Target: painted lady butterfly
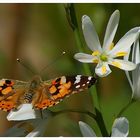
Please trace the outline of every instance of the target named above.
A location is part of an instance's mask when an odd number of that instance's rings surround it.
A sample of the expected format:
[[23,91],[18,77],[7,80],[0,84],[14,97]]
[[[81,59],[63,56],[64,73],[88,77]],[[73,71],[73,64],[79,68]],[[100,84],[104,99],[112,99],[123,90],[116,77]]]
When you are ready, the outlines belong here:
[[43,81],[41,80],[40,76],[35,76],[30,82],[26,82],[15,80],[4,79],[0,80],[0,110],[7,111],[9,111],[13,109],[17,109],[21,104],[27,103],[32,103],[33,107],[37,109],[44,109],[53,106],[57,104],[65,98],[72,94],[77,93],[86,89],[95,84],[96,80],[96,78],[89,76],[75,75],[77,76],[63,76],[59,78],[53,79],[55,80]]

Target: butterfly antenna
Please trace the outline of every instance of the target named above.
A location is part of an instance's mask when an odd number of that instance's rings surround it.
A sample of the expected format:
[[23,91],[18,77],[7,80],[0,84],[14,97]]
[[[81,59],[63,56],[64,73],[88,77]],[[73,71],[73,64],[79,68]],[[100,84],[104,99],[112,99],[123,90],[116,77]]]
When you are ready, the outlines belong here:
[[64,51],[63,51],[60,56],[56,57],[53,61],[53,62],[50,63],[45,66],[40,72],[40,74],[44,72],[43,71],[47,69],[48,67],[52,65],[63,56],[67,53]]
[[18,58],[16,59],[19,64],[20,64],[30,72],[35,75],[35,72],[31,70],[32,69],[28,66]]

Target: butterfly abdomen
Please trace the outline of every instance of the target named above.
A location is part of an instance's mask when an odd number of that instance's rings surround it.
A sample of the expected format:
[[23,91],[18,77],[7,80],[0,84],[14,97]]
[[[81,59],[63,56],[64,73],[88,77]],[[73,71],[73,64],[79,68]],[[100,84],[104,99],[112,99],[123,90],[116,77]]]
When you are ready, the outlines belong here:
[[31,91],[27,91],[29,92],[25,93],[24,98],[25,103],[31,103],[33,98],[34,93]]
[[35,76],[31,82],[29,88],[29,89],[24,95],[24,99],[25,103],[31,103],[33,99],[33,97],[36,93],[36,92],[40,86],[41,80],[42,79],[38,76]]

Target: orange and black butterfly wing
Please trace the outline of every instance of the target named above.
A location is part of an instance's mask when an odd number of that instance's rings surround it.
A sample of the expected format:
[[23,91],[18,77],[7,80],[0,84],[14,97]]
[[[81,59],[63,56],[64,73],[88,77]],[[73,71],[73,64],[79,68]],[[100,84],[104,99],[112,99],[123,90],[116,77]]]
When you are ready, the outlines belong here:
[[42,93],[38,101],[35,105],[35,107],[39,109],[44,109],[53,106],[57,104],[61,101],[66,97],[68,97],[72,94],[81,92],[82,91],[91,87],[96,82],[96,78],[95,78],[91,76],[87,76],[78,75],[74,76],[63,76],[59,78],[57,78],[48,82],[44,82],[44,86],[42,92]]
[[22,103],[21,96],[22,98],[22,94],[23,96],[25,92],[25,88],[27,84],[27,83],[22,81],[14,80],[5,79],[1,79],[0,82],[0,110],[6,111],[10,111],[10,110],[15,109]]

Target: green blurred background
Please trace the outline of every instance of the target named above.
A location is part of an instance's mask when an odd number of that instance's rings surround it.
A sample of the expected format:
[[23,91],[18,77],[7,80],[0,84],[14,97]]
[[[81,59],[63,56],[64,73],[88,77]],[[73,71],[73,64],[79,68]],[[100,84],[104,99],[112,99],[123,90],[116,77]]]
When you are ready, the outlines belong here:
[[[28,72],[28,71],[16,62],[16,58],[19,58],[27,64],[31,66],[32,70],[39,72],[43,67],[52,62],[58,57],[61,56],[62,51],[66,51],[66,55],[61,57],[54,63],[47,68],[42,74],[42,78],[46,80],[54,78],[63,75],[84,74],[83,69],[83,64],[73,59],[73,55],[78,52],[77,43],[76,45],[74,34],[68,23],[64,7],[64,4],[0,4],[0,78],[9,78],[21,80],[30,80],[33,75]],[[116,43],[127,31],[136,26],[140,26],[140,4],[74,4],[75,8],[81,36],[85,49],[90,52],[85,43],[81,28],[81,17],[85,14],[91,17],[93,21],[100,38],[101,43],[103,40],[104,34],[108,20],[114,10],[119,9],[121,14],[120,23],[114,42]],[[98,96],[99,94],[104,119],[108,130],[110,132],[114,117],[125,104],[127,104],[131,96],[131,90],[124,72],[116,68],[111,67],[113,72],[107,77],[98,80],[97,84]],[[50,119],[48,126],[46,126],[46,136],[82,136],[78,126],[78,121],[81,120],[89,124],[94,129],[98,136],[101,136],[100,132],[94,120],[83,114],[73,113],[65,113]],[[84,110],[89,109],[92,113],[94,109],[91,96],[88,92],[82,92],[81,94],[73,95],[56,106],[52,107],[51,110],[55,111],[74,108],[76,109]],[[124,114],[128,119],[130,123],[130,131],[129,136],[140,136],[140,125],[139,121],[140,115],[140,103],[138,102],[130,107]],[[0,111],[0,134],[4,134],[5,131],[16,123],[14,122],[8,122],[6,118],[7,113]],[[94,71],[94,65],[90,65],[92,70]]]

